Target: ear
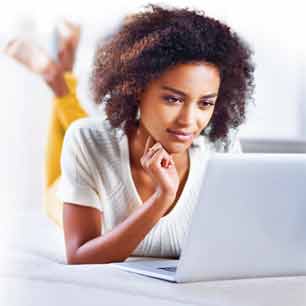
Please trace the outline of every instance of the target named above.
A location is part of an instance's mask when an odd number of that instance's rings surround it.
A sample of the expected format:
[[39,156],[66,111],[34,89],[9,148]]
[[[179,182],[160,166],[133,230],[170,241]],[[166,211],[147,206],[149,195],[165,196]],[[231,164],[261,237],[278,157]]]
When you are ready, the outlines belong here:
[[136,96],[136,102],[139,108],[140,104],[141,99],[142,101],[143,94],[141,93],[137,93]]

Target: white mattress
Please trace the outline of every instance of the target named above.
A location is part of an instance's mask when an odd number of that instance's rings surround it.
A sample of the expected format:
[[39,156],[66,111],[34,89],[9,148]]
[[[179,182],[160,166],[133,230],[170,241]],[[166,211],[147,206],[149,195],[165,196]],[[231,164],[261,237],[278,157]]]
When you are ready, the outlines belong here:
[[180,284],[175,284],[123,271],[107,265],[78,265],[70,266],[65,264],[64,243],[62,233],[40,212],[29,212],[27,213],[13,214],[9,219],[5,216],[0,216],[0,305],[19,306],[25,306],[78,305],[143,305],[199,305],[264,306],[301,306],[306,305],[306,276],[294,277],[265,278]]

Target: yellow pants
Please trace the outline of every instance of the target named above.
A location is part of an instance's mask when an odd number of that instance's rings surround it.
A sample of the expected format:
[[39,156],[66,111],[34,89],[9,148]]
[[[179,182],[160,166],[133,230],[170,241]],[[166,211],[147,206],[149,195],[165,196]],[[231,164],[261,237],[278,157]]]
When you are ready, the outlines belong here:
[[60,165],[61,151],[65,133],[71,123],[76,120],[87,116],[87,114],[80,104],[76,92],[77,81],[75,77],[72,73],[65,73],[64,77],[69,90],[68,94],[62,97],[55,97],[53,102],[52,107],[47,140],[45,151],[45,167],[44,171],[45,177],[43,201],[44,205],[44,210],[52,221],[62,229],[63,225],[63,220],[62,216],[63,208],[63,204],[56,196],[56,189],[60,178],[61,172]]

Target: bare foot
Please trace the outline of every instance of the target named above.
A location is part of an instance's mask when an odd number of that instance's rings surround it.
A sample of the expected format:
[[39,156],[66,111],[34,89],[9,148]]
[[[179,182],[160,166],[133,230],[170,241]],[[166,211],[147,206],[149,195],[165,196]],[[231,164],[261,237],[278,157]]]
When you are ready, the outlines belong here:
[[58,32],[59,44],[58,58],[59,64],[65,72],[72,72],[74,64],[77,50],[79,43],[80,38],[81,28],[79,24],[75,24],[67,20],[64,20],[58,24],[56,28],[57,32]]
[[16,60],[23,65],[33,72],[38,74],[42,74],[47,67],[52,64],[50,59],[45,51],[37,46],[34,45],[31,41],[21,38],[17,38],[10,41],[3,51],[9,56]]
[[64,72],[60,65],[51,60],[45,51],[41,48],[35,45],[31,41],[21,38],[17,38],[10,41],[3,51],[9,56],[26,67],[31,71],[41,76],[47,84],[52,90],[55,95],[59,97],[68,94],[68,89],[63,76]]

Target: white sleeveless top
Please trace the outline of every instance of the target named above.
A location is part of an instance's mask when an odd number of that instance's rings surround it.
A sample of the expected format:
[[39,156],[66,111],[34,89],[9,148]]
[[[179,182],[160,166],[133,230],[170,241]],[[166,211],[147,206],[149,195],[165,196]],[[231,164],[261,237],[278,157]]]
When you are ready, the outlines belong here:
[[[129,216],[138,206],[142,205],[142,201],[138,193],[133,180],[130,166],[128,138],[121,130],[112,128],[108,120],[98,117],[86,117],[72,123],[65,134],[61,158],[61,167],[62,173],[58,188],[57,195],[61,201],[95,208],[103,212],[102,234],[107,233]],[[232,134],[230,143],[226,150],[222,143],[211,143],[206,136],[200,136],[194,140],[188,151],[190,160],[190,168],[184,188],[176,204],[170,212],[159,220],[134,251],[132,255],[143,256],[172,257],[179,257],[182,245],[187,232],[193,209],[197,199],[207,160],[210,154],[217,152],[241,152],[240,142]]]

